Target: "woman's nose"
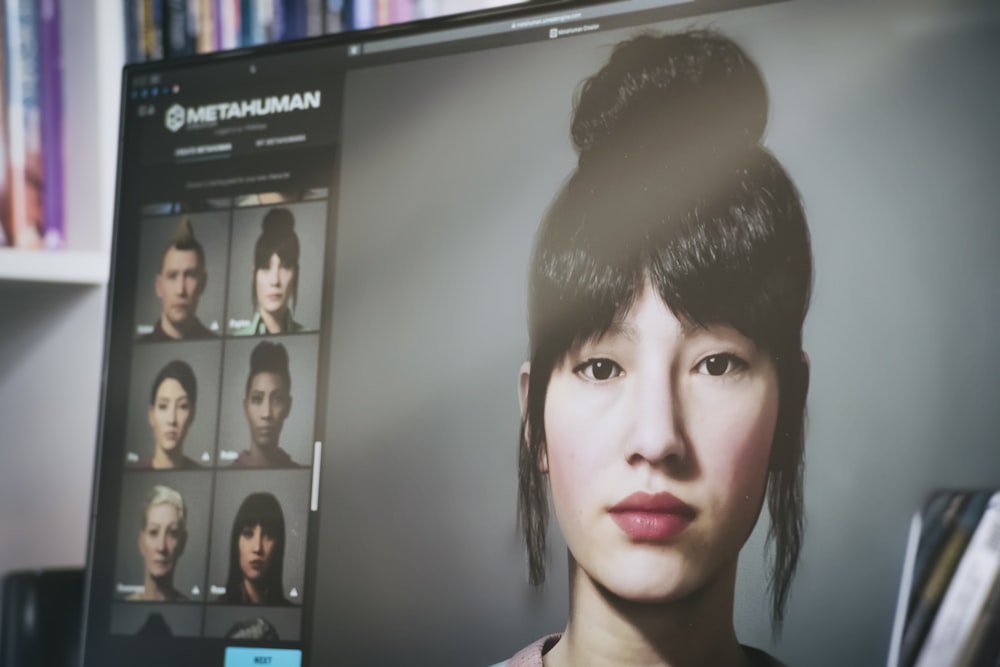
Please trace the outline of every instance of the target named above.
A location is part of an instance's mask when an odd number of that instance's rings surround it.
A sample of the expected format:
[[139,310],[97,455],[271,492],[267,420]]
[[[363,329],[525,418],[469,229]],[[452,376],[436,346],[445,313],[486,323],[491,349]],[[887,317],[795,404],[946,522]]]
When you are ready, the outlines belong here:
[[627,450],[627,456],[630,463],[645,461],[656,465],[672,461],[682,461],[686,455],[680,396],[675,382],[668,372],[662,376],[639,378],[633,388],[633,395],[629,401],[632,425]]

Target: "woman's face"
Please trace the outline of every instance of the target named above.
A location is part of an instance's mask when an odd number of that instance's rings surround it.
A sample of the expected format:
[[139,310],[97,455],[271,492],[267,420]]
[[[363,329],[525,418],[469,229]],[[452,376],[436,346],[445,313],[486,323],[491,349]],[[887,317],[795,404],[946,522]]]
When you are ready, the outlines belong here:
[[162,503],[152,506],[147,510],[145,526],[139,533],[139,550],[144,560],[145,570],[155,580],[171,575],[179,558],[183,551],[185,538],[178,509],[170,503]]
[[245,411],[254,444],[263,449],[278,447],[283,424],[290,412],[292,398],[284,378],[277,374],[269,372],[261,372],[252,377],[249,390],[244,402]]
[[761,508],[778,408],[778,382],[773,362],[748,339],[730,327],[697,328],[680,322],[647,284],[629,312],[601,338],[572,348],[552,372],[544,412],[547,451],[542,464],[549,474],[555,512],[566,541],[580,569],[613,593],[630,600],[669,601],[684,597],[735,566],[738,553],[753,528]]
[[263,580],[271,569],[274,550],[276,540],[274,536],[265,531],[261,525],[257,525],[244,527],[240,533],[238,541],[240,560],[240,567],[245,579],[252,582]]
[[188,430],[193,419],[193,408],[186,392],[180,382],[172,378],[166,378],[157,389],[153,405],[150,407],[148,416],[157,448],[167,452],[182,449]]
[[276,316],[282,316],[288,311],[289,303],[292,293],[292,285],[295,275],[294,269],[284,266],[277,254],[272,254],[266,267],[256,269],[255,278],[256,297],[261,311]]

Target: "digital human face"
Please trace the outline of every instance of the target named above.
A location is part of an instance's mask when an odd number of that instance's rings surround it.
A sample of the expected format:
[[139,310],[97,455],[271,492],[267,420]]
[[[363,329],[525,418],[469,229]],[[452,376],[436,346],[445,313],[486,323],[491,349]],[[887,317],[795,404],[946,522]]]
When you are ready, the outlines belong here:
[[289,392],[289,388],[282,377],[274,373],[262,372],[253,376],[244,404],[245,412],[251,432],[251,439],[256,446],[265,449],[277,447],[284,422],[290,412],[292,399]]
[[165,452],[170,453],[182,449],[193,417],[193,407],[186,392],[180,382],[173,378],[166,378],[157,389],[153,405],[148,410],[149,423],[152,429],[156,447]]
[[255,269],[255,285],[257,301],[261,310],[277,317],[282,316],[288,311],[290,299],[292,294],[292,286],[295,276],[295,270],[283,265],[277,254],[272,254],[266,267]]
[[738,553],[751,532],[761,509],[778,409],[778,381],[773,362],[754,343],[729,326],[696,327],[678,320],[648,284],[630,309],[604,336],[574,346],[552,372],[544,409],[546,451],[542,464],[549,476],[554,508],[568,547],[585,574],[615,595],[634,601],[671,601],[681,599],[728,573],[734,573]]
[[156,279],[156,294],[161,302],[163,315],[175,326],[183,326],[195,315],[200,297],[204,288],[204,272],[198,261],[198,256],[195,250],[182,250],[171,246],[164,256],[161,270]]
[[271,568],[276,540],[274,536],[265,531],[261,524],[245,527],[241,530],[238,541],[241,570],[246,580],[253,582],[264,580]]
[[185,538],[178,509],[174,505],[167,503],[160,503],[149,508],[146,515],[146,523],[139,536],[139,549],[144,561],[146,573],[156,580],[171,575],[183,550]]

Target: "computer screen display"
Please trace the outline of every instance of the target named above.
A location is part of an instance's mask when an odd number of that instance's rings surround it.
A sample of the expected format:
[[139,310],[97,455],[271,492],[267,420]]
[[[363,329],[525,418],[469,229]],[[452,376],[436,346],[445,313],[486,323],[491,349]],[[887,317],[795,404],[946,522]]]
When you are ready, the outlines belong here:
[[[842,16],[811,3],[622,0],[616,3],[534,6],[125,69],[105,379],[88,575],[84,665],[488,665],[565,626],[571,597],[586,576],[608,595],[628,598],[630,560],[605,568],[593,543],[626,543],[651,559],[679,552],[697,573],[689,587],[655,589],[654,601],[674,600],[711,581],[736,578],[728,605],[737,638],[790,664],[876,664],[886,659],[910,511],[934,487],[999,483],[995,443],[997,261],[995,134],[983,136],[1000,104],[989,81],[998,21],[967,9],[947,15],[855,6]],[[621,85],[621,99],[598,94],[609,77]],[[647,56],[657,67],[630,71]]]

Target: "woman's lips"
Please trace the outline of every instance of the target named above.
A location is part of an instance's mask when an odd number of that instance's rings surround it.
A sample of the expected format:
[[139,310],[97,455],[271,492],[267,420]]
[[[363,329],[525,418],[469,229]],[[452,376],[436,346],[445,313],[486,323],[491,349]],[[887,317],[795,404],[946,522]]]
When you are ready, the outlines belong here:
[[669,542],[679,535],[693,521],[697,514],[696,510],[671,494],[667,493],[652,494],[641,492],[632,494],[609,509],[612,519],[626,535],[634,541],[645,542]]

